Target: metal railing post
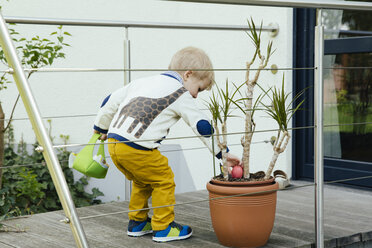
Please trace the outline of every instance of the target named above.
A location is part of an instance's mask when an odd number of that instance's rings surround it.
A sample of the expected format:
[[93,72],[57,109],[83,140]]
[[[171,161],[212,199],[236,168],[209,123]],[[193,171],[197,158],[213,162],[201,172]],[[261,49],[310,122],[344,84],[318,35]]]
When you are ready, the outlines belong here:
[[50,173],[58,195],[67,218],[68,218],[74,238],[78,247],[89,247],[86,238],[85,234],[78,218],[76,210],[67,184],[62,170],[50,139],[44,125],[38,108],[20,61],[17,55],[16,50],[11,38],[2,14],[0,14],[0,42],[9,65],[13,70],[13,76],[19,92],[30,120],[37,139],[37,140],[43,148],[43,155],[46,161],[48,169]]
[[[129,38],[128,27],[125,27],[125,31],[124,50],[124,69],[128,69],[124,71],[124,85],[126,85],[130,83],[131,79],[131,73],[129,69],[131,68],[130,61],[130,42]],[[131,181],[126,178],[125,179],[125,200],[130,200],[131,192]]]
[[314,76],[315,80],[314,85],[314,104],[315,102],[314,111],[314,122],[315,126],[314,135],[314,164],[315,198],[315,224],[316,246],[318,248],[324,248],[324,201],[324,160],[323,145],[324,147],[323,130],[323,103],[324,99],[323,70],[324,44],[324,26],[322,22],[322,9],[317,9],[317,23],[315,29],[315,67]]
[[130,53],[130,43],[129,36],[128,27],[125,27],[125,31],[124,50],[124,69],[128,69],[124,71],[124,85],[128,85],[131,80],[131,74],[129,70],[131,68],[130,59],[131,54]]

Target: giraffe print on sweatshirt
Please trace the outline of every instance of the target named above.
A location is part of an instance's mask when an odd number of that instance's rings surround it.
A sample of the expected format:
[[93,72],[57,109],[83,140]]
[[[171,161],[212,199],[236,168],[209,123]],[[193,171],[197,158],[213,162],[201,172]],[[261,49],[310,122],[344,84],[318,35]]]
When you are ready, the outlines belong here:
[[142,125],[139,129],[134,136],[138,139],[157,116],[166,108],[171,104],[177,100],[183,93],[187,91],[183,86],[176,91],[169,95],[162,98],[156,98],[138,97],[134,98],[126,105],[122,108],[113,127],[120,128],[128,117],[132,117],[134,120],[126,132],[130,133],[132,132],[140,122]]

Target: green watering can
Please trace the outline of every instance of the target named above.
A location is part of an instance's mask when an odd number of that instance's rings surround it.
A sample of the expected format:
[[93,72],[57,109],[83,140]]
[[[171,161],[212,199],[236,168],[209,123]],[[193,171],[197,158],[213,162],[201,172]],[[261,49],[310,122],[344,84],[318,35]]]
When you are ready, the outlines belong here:
[[70,157],[70,161],[69,163],[71,167],[84,174],[87,176],[97,178],[105,178],[109,167],[110,166],[106,163],[104,149],[104,144],[102,140],[99,146],[97,154],[93,155],[95,145],[90,145],[96,143],[100,136],[100,134],[94,133],[87,146],[82,149],[78,154],[71,153]]

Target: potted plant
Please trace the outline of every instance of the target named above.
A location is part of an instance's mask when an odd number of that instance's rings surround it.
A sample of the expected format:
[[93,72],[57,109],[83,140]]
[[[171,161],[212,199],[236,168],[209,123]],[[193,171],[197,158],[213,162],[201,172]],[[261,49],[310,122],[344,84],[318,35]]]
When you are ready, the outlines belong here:
[[[234,89],[230,90],[228,80],[223,89],[216,86],[217,90],[213,92],[209,102],[208,107],[212,115],[212,120],[218,145],[222,153],[222,160],[221,175],[215,177],[207,184],[210,200],[210,211],[214,230],[221,244],[232,247],[256,247],[263,246],[268,240],[274,224],[276,205],[276,193],[278,186],[271,174],[280,153],[284,152],[290,139],[288,124],[292,116],[302,105],[303,101],[292,108],[292,104],[299,98],[302,93],[298,94],[288,103],[290,94],[284,91],[284,75],[281,87],[275,87],[265,90],[257,84],[260,73],[267,65],[272,53],[272,42],[267,43],[266,58],[261,52],[261,26],[258,31],[252,19],[248,23],[251,32],[247,32],[255,47],[255,51],[252,60],[246,63],[246,78],[244,83],[239,86],[234,85]],[[278,123],[278,132],[273,145],[273,154],[266,173],[262,171],[251,173],[249,167],[250,146],[256,125],[253,116],[259,105],[263,106],[259,109],[264,111]],[[241,141],[243,148],[242,166],[243,172],[241,178],[232,177],[226,162],[227,144],[227,119],[232,117],[232,105],[242,111],[245,117],[245,131]],[[252,79],[250,79],[250,68],[257,58],[260,62]],[[253,102],[253,92],[256,85],[264,92]],[[266,104],[261,100],[267,96],[271,104]],[[246,87],[246,96],[240,93]]]

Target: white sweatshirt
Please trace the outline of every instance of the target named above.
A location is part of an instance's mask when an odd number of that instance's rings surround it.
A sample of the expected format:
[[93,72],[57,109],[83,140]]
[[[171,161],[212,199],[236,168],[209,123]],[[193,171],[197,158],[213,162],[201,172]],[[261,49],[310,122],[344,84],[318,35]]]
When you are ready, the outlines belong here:
[[[154,149],[160,146],[160,141],[166,137],[171,127],[181,118],[192,128],[196,135],[205,135],[200,137],[204,144],[212,151],[210,136],[213,130],[208,119],[198,108],[194,99],[188,91],[184,88],[182,79],[178,73],[172,71],[168,71],[160,75],[138,79],[133,81],[126,86],[115,91],[104,100],[94,123],[94,129],[103,133],[108,133],[108,138],[112,138],[122,141],[132,141],[127,144],[135,148],[144,150],[149,149]],[[215,152],[218,158],[221,155],[220,150],[215,139]]]

